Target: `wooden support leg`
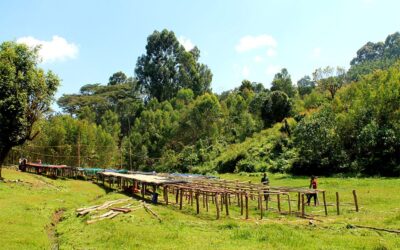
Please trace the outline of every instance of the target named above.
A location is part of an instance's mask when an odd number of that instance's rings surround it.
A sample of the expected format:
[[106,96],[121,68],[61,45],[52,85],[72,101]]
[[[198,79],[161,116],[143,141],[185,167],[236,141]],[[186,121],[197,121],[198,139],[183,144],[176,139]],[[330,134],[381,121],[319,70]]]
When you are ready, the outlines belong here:
[[224,206],[224,195],[222,192],[220,196],[221,198],[221,212],[223,212]]
[[175,188],[176,196],[176,204],[178,204],[179,200],[179,188]]
[[290,194],[287,194],[288,201],[289,215],[291,215],[291,205]]
[[304,209],[305,211],[304,204],[304,194],[301,194],[301,214],[303,218],[305,216],[305,212]]
[[240,196],[240,201],[241,215],[243,215],[244,210],[243,193],[241,193]]
[[206,209],[207,213],[209,209],[208,200],[208,194],[206,191],[205,195],[206,199],[205,197],[206,201],[205,199],[206,203]]
[[164,199],[167,206],[168,204],[168,186],[164,186]]
[[357,197],[356,190],[354,190],[352,191],[353,195],[354,201],[356,212],[359,212],[359,209]]
[[181,211],[182,207],[183,199],[183,194],[184,190],[182,189],[180,189],[180,204],[179,208]]
[[298,200],[297,209],[299,212],[301,207],[300,206],[301,202],[300,197],[300,195],[301,197],[300,192],[298,192],[298,198],[297,196]]
[[246,207],[245,211],[246,215],[246,219],[250,218],[249,217],[249,208],[248,204],[249,206],[248,201],[249,198],[247,192],[245,195],[245,209]]
[[336,201],[337,215],[340,215],[340,205],[339,198],[339,194],[340,193],[336,192]]
[[281,207],[280,198],[280,194],[277,194],[277,200],[278,210],[280,214],[281,212]]
[[324,208],[325,216],[329,215],[328,214],[327,211],[327,207],[326,198],[325,191],[322,192],[323,198]]
[[268,206],[269,200],[269,193],[268,195],[267,193],[265,202],[266,204],[266,211],[270,210],[269,209],[269,204]]
[[225,195],[225,203],[226,211],[226,215],[229,216],[229,205],[228,198],[229,194],[227,192]]
[[263,194],[260,194],[259,192],[259,196],[260,210],[260,219],[263,219],[263,204],[262,197],[263,199]]
[[221,218],[220,217],[220,212],[218,198],[218,193],[215,193],[215,198],[216,202],[215,203],[216,205],[217,219]]
[[199,214],[199,193],[197,192],[195,193],[196,205],[196,213]]

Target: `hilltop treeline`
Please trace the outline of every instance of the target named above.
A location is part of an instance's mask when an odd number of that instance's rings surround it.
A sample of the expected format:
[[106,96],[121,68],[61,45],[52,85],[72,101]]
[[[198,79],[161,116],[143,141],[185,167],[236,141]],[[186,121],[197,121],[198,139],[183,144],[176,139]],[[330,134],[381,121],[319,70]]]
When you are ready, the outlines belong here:
[[113,167],[121,165],[127,169],[208,173],[209,172],[272,171],[325,175],[340,173],[393,176],[400,176],[400,64],[395,62],[400,58],[400,33],[395,33],[388,36],[384,42],[373,43],[369,42],[358,51],[348,71],[339,67],[328,67],[316,69],[311,76],[305,76],[296,83],[292,82],[289,71],[285,68],[275,75],[270,88],[265,88],[264,84],[243,80],[238,88],[218,94],[211,91],[212,72],[206,65],[199,62],[200,51],[197,47],[187,52],[171,31],[165,30],[150,35],[147,40],[146,52],[137,59],[134,78],[122,72],[113,73],[106,84],[89,84],[82,86],[79,93],[63,96],[57,101],[65,114],[51,114],[37,126],[42,126],[42,131],[36,139],[21,148],[27,154],[32,153],[31,157],[47,157],[48,161],[55,160],[77,166],[77,159],[82,166]]

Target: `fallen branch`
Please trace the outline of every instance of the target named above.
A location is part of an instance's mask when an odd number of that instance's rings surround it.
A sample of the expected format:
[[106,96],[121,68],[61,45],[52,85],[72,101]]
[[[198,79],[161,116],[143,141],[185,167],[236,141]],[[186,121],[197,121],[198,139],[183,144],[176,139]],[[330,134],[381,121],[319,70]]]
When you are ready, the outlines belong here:
[[354,227],[368,229],[380,231],[384,231],[387,232],[400,234],[400,230],[390,229],[379,228],[367,226],[355,225],[348,225],[348,227]]
[[160,224],[162,222],[161,218],[145,203],[143,203],[143,207],[144,207],[146,211],[150,213],[159,220]]

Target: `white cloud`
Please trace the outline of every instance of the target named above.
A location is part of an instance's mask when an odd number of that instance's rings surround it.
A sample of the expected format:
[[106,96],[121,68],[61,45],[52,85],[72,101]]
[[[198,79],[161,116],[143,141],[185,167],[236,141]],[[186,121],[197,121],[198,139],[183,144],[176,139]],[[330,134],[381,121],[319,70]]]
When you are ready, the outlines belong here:
[[184,47],[186,51],[189,51],[193,49],[195,45],[194,45],[190,39],[183,36],[180,36],[178,39],[179,43]]
[[277,65],[270,65],[268,66],[267,67],[265,73],[268,75],[272,75],[278,73],[281,69],[281,67]]
[[258,55],[254,57],[254,61],[258,63],[265,61],[263,60],[265,59],[261,56]]
[[313,58],[317,59],[320,58],[321,54],[321,48],[317,47],[312,50],[312,54],[311,54]]
[[41,59],[43,63],[58,61],[64,61],[68,59],[73,59],[77,57],[79,52],[77,45],[73,43],[69,43],[65,38],[54,35],[50,41],[46,41],[37,39],[31,36],[23,37],[17,39],[17,43],[24,43],[30,47],[34,47],[40,45],[41,47],[38,54]]
[[242,75],[245,79],[246,78],[250,75],[250,71],[248,67],[249,66],[244,66],[242,69]]
[[235,48],[237,52],[243,52],[259,48],[266,47],[276,47],[277,43],[275,39],[271,36],[264,34],[263,35],[255,36],[250,36],[250,35],[242,37],[239,42],[236,46]]
[[267,56],[269,57],[273,57],[277,55],[277,53],[275,49],[271,48],[270,47],[267,51]]

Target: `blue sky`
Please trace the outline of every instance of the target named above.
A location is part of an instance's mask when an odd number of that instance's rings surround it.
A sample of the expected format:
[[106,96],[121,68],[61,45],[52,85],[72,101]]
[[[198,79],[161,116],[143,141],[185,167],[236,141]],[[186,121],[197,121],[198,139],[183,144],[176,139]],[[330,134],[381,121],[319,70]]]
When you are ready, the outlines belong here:
[[210,67],[214,75],[212,83],[212,90],[217,93],[239,86],[243,79],[261,82],[268,88],[273,77],[282,67],[286,67],[291,75],[294,83],[306,74],[311,74],[317,67],[334,66],[342,66],[348,68],[350,60],[355,56],[357,50],[368,41],[374,42],[384,40],[386,36],[400,30],[400,1],[368,0],[320,1],[287,1],[281,0],[249,1],[185,1],[181,0],[167,1],[33,1],[3,0],[0,4],[0,41],[16,40],[33,44],[43,43],[43,61],[40,66],[54,71],[62,80],[62,85],[58,92],[57,97],[64,93],[76,93],[82,85],[90,83],[106,83],[110,75],[121,70],[131,77],[134,73],[134,68],[138,57],[145,52],[146,38],[155,30],[169,29],[174,31],[177,37],[187,45],[194,44],[201,50],[201,61]]

